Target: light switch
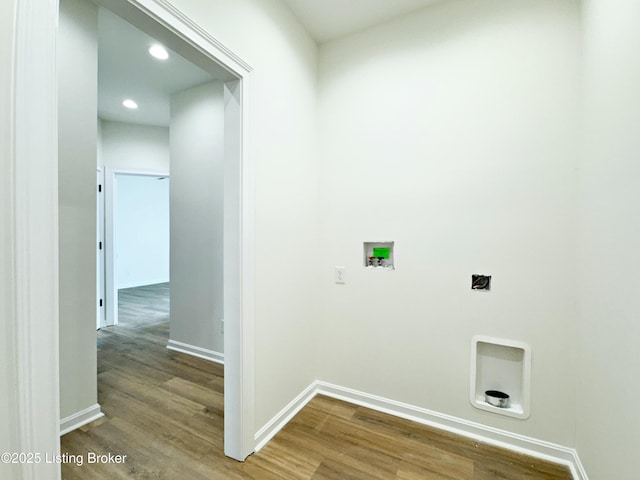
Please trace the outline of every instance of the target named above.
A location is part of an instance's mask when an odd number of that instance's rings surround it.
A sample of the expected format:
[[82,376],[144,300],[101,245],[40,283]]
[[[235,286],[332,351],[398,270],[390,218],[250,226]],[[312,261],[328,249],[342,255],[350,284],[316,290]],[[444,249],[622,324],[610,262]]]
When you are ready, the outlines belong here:
[[337,266],[336,265],[334,274],[335,276],[335,283],[338,284],[345,284],[345,267],[341,266]]

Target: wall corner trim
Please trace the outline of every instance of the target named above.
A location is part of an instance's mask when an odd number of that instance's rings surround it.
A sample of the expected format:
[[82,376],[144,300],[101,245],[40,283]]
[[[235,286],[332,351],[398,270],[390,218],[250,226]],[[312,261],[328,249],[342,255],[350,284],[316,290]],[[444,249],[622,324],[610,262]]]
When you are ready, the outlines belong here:
[[496,446],[568,467],[574,480],[589,480],[576,450],[556,444],[498,429],[404,403],[321,381],[316,380],[303,391],[256,433],[256,453],[263,447],[310,401],[318,394],[327,396],[361,406],[460,435]]
[[96,404],[60,420],[60,436],[77,429],[104,416],[101,410],[100,404]]
[[193,356],[206,360],[224,365],[224,354],[211,350],[172,340],[168,340],[167,349]]

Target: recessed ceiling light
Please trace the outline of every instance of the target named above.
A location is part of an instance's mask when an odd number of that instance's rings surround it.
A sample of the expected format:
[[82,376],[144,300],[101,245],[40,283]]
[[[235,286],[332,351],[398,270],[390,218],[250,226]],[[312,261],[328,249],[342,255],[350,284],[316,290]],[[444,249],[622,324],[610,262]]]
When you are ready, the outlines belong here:
[[158,44],[154,44],[148,50],[151,55],[156,58],[161,60],[165,60],[169,58],[169,55],[167,50],[162,45]]
[[130,99],[125,99],[122,103],[123,106],[129,109],[137,109],[138,107],[137,103],[134,100]]

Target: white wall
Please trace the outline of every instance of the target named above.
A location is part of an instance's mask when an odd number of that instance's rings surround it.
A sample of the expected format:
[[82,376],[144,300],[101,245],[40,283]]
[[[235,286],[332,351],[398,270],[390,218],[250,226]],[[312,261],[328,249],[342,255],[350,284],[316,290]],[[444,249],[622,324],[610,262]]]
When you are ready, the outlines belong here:
[[[319,379],[514,432],[566,445],[573,445],[575,425],[574,199],[576,188],[579,61],[579,14],[577,1],[533,0],[514,2],[504,0],[444,2],[405,18],[320,46],[319,108],[320,118],[322,253],[308,259],[322,267],[323,320],[316,331]],[[476,333],[523,341],[532,347],[531,419],[516,420],[475,409],[469,404],[470,340]],[[376,271],[363,268],[362,241],[396,241],[396,271]],[[470,290],[472,273],[493,274],[491,293]],[[333,267],[345,265],[347,285],[334,285]]]
[[61,419],[97,404],[96,314],[96,231],[97,79],[97,6],[84,0],[61,0],[58,47],[59,123],[59,218],[60,310],[60,377]]
[[100,120],[101,140],[101,147],[100,152],[101,161],[100,165],[115,169],[162,171],[169,171],[169,127],[148,126]]
[[115,225],[117,256],[118,289],[169,282],[169,227],[169,178],[143,175],[117,175],[117,187]]
[[585,113],[584,160],[581,171],[580,285],[579,352],[577,419],[577,448],[592,480],[638,478],[638,472],[633,460],[640,447],[640,418],[636,407],[640,392],[638,381],[640,374],[640,325],[638,318],[640,299],[637,289],[637,273],[640,268],[640,233],[637,220],[640,216],[640,164],[637,159],[640,148],[640,57],[637,52],[640,45],[640,3],[621,0],[588,0],[584,2]]
[[221,353],[223,352],[223,338],[221,328],[223,316],[223,193],[224,112],[223,83],[212,82],[172,95],[171,100],[170,149],[171,153],[172,182],[170,207],[171,211],[171,259],[170,340]]
[[310,327],[318,321],[317,282],[318,265],[312,254],[318,242],[317,206],[316,105],[316,46],[287,8],[275,0],[172,0],[172,4],[212,34],[248,62],[254,69],[252,73],[251,111],[247,126],[252,133],[253,140],[249,154],[256,166],[256,388],[256,430],[258,430],[316,378],[313,368],[313,346],[315,341],[310,334]]

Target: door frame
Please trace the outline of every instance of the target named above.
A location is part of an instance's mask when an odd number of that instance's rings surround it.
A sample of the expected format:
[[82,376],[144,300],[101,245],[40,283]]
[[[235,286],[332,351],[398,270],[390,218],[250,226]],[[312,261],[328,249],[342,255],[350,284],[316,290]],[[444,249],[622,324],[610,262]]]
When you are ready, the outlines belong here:
[[[58,30],[59,0],[12,0],[16,9],[13,60],[14,84],[10,86],[13,97],[14,119],[11,141],[12,159],[10,171],[13,204],[1,207],[11,221],[7,234],[11,240],[14,289],[9,296],[13,314],[6,325],[15,338],[15,351],[9,359],[15,367],[17,411],[16,421],[9,426],[12,438],[21,451],[58,453],[59,449],[59,327],[58,304],[57,104],[56,50]],[[104,0],[118,6],[121,16],[140,15],[172,32],[196,49],[231,72],[238,79],[225,83],[225,222],[224,226],[225,304],[225,386],[224,453],[234,459],[243,460],[254,451],[255,349],[254,345],[255,289],[254,271],[255,261],[255,168],[250,152],[253,138],[251,125],[252,68],[231,50],[165,0]],[[60,479],[60,465],[25,463],[19,467],[19,478]]]
[[255,226],[255,169],[250,153],[252,130],[249,125],[251,106],[252,67],[230,49],[172,5],[166,0],[97,0],[99,4],[109,9],[133,25],[152,29],[158,40],[163,41],[162,35],[174,35],[228,71],[235,78],[224,83],[224,217],[223,229],[224,307],[225,328],[224,343],[225,361],[224,394],[224,454],[241,462],[255,450],[255,415],[254,411],[255,381],[254,323],[255,307],[254,252]]
[[[0,206],[3,225],[0,247],[4,263],[0,277],[3,312],[8,313],[4,332],[11,341],[7,342],[11,349],[2,349],[0,356],[10,388],[7,394],[10,411],[6,433],[10,445],[18,452],[51,452],[58,455],[60,450],[59,355],[58,202],[56,42],[57,38],[58,0],[8,0],[2,8],[12,13],[13,45],[7,68],[12,72],[13,82],[7,86],[10,98],[11,120],[7,128],[8,145],[2,149],[9,154],[0,160],[3,178],[7,179],[8,188],[2,192]],[[18,465],[5,465],[11,479],[60,479],[60,466],[25,462]]]
[[106,278],[105,274],[106,262],[105,222],[105,170],[103,166],[98,166],[97,171],[97,200],[96,204],[97,232],[96,259],[96,270],[97,274],[96,285],[97,296],[96,309],[96,326],[98,330],[106,325]]
[[118,324],[118,270],[116,261],[118,248],[116,240],[116,234],[117,176],[122,175],[157,177],[165,177],[170,178],[170,172],[161,170],[155,171],[105,167],[104,185],[105,203],[104,214],[105,236],[105,268],[104,272],[105,278],[105,326],[113,326]]

